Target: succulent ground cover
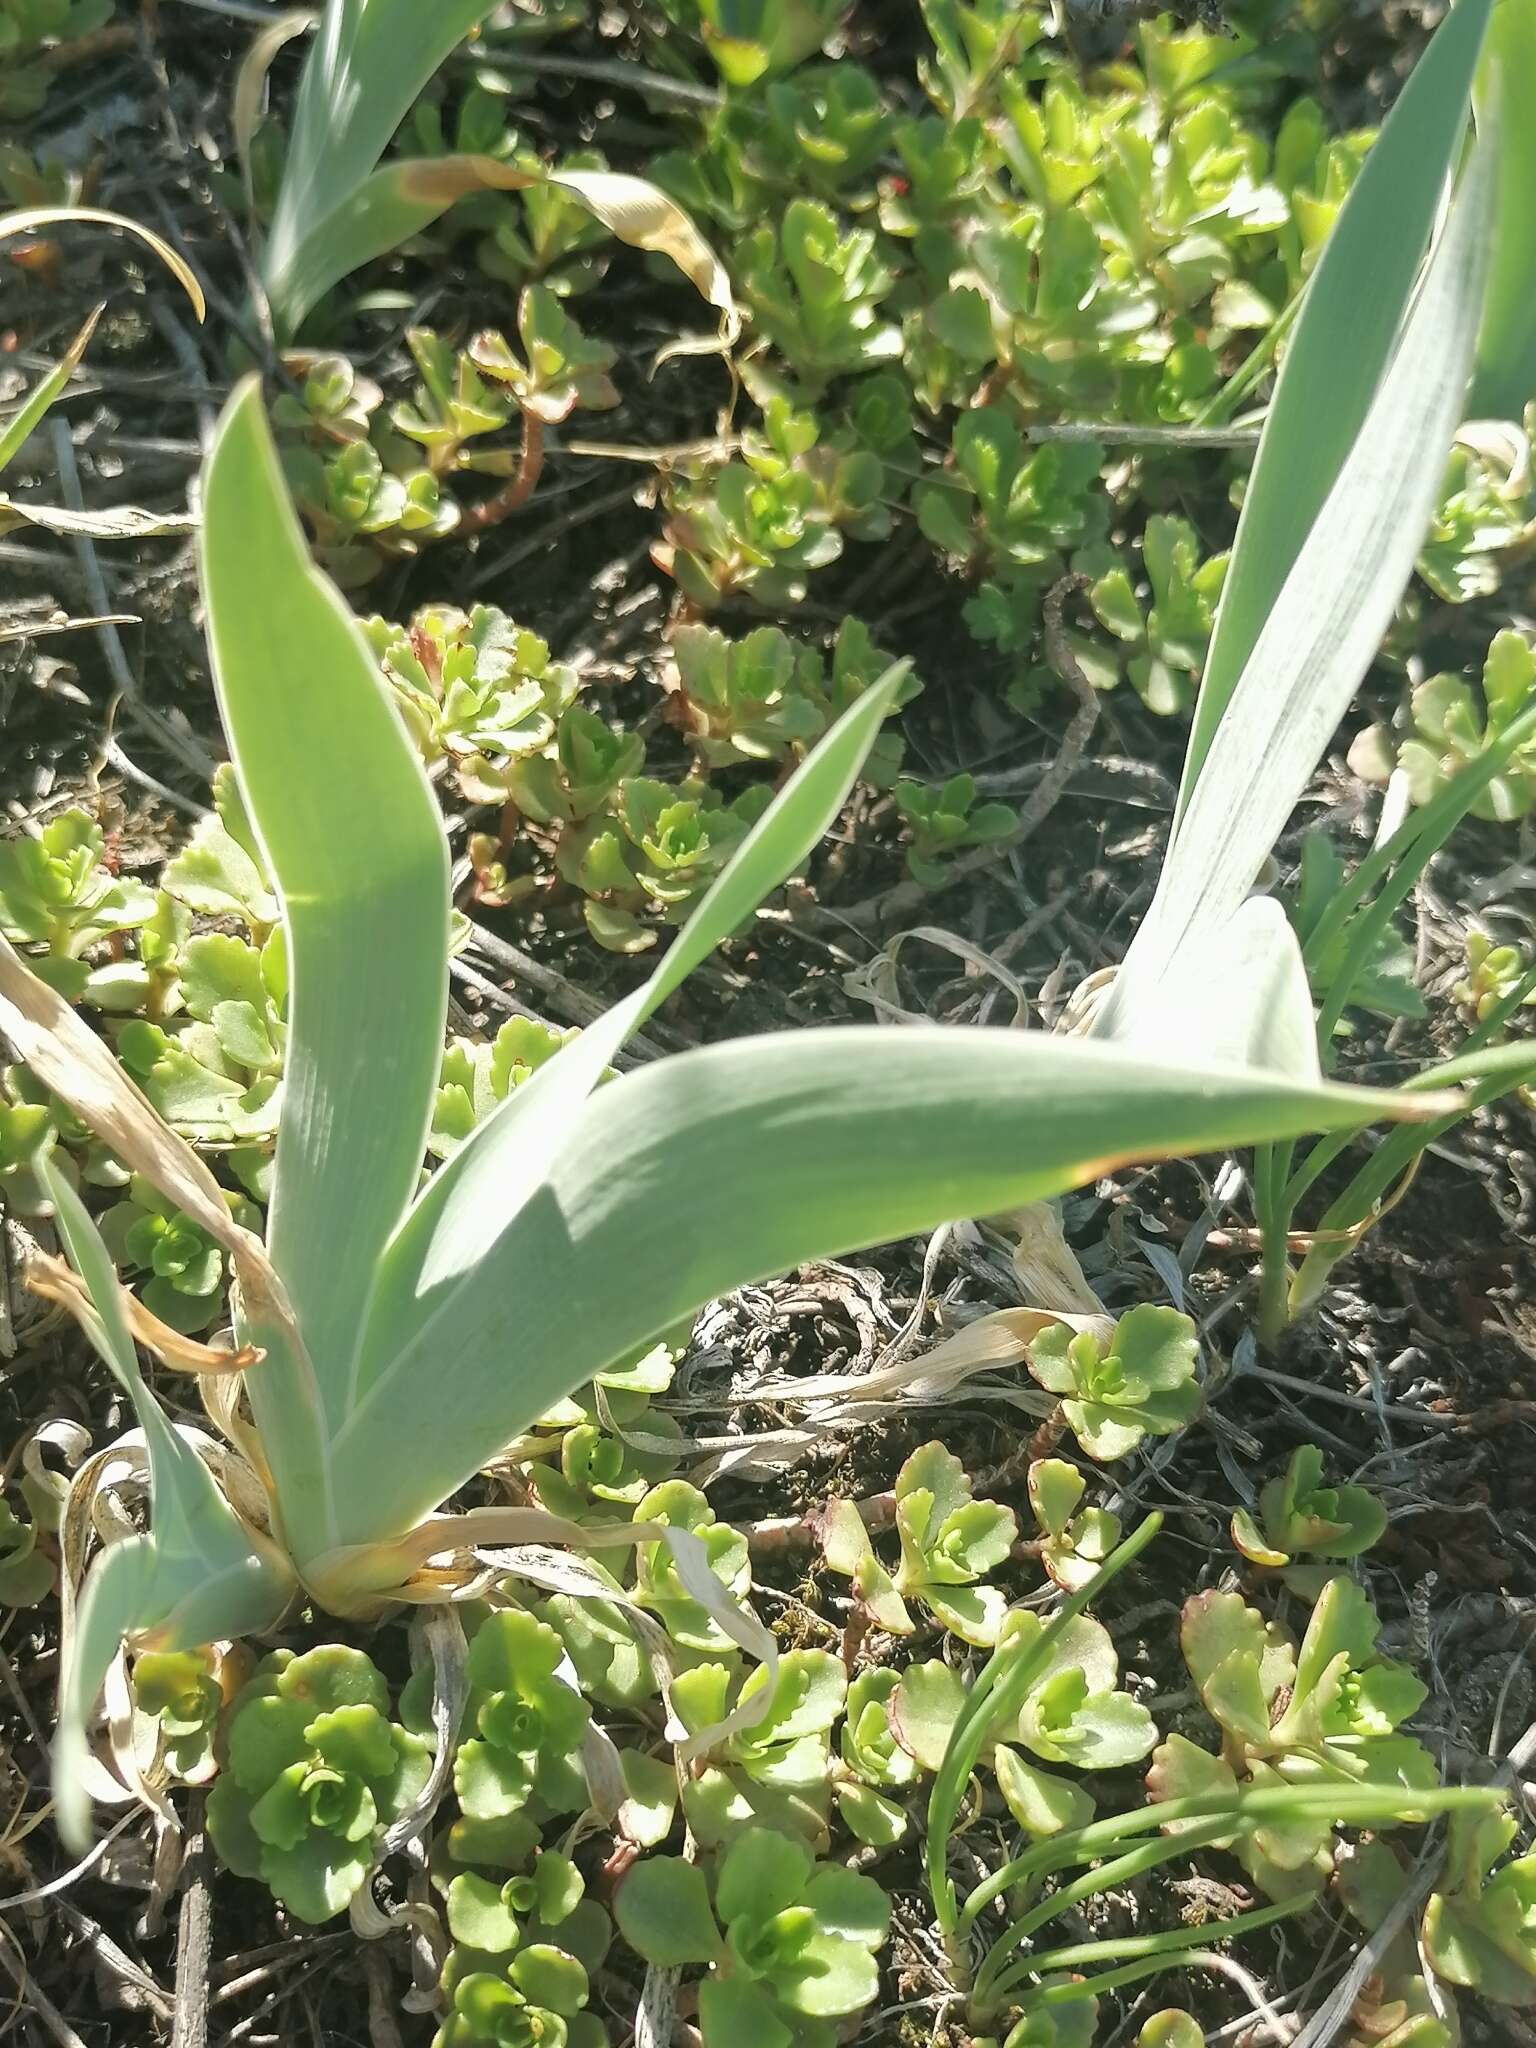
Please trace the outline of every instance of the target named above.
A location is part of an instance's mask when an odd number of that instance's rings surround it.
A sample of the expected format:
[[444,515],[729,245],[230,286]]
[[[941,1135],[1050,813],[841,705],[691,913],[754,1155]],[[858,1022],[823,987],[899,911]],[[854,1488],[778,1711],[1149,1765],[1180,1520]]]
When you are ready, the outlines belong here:
[[[138,1302],[171,1415],[206,1435],[188,1379],[228,1320],[229,1231],[263,1227],[289,1051],[292,971],[273,876],[222,748],[196,618],[187,493],[233,377],[265,355],[278,448],[309,547],[346,595],[450,829],[453,1003],[425,1151],[441,1166],[662,954],[817,743],[908,658],[837,831],[613,1063],[622,1072],[702,1041],[814,1021],[1057,1022],[1075,986],[1118,961],[1150,895],[1262,412],[1307,277],[1431,23],[1415,13],[1252,4],[1218,17],[927,2],[894,28],[857,7],[511,5],[446,58],[385,157],[496,165],[382,259],[340,276],[274,338],[242,255],[280,215],[301,42],[232,98],[246,11],[0,5],[0,186],[14,206],[93,200],[155,225],[213,287],[202,327],[151,254],[49,222],[0,249],[15,399],[106,299],[82,373],[7,469],[3,547],[17,597],[0,650],[0,927],[213,1169],[229,1226],[178,1209],[18,1061],[0,1075],[7,1824],[5,1961],[25,2027],[56,2037],[492,2043],[925,2041],[1196,2046],[1206,2032],[1334,2012],[1335,2038],[1411,2048],[1508,2039],[1536,1995],[1527,1843],[1512,1811],[1437,1809],[1440,1787],[1488,1782],[1536,1715],[1520,1626],[1529,1580],[1529,1109],[1506,1092],[1366,1195],[1383,1221],[1357,1250],[1346,1158],[1317,1158],[1287,1277],[1301,1318],[1255,1342],[1254,1217],[1233,1161],[1099,1171],[1051,1225],[998,1217],[748,1287],[574,1387],[501,1451],[468,1503],[545,1517],[460,1606],[376,1625],[295,1607],[258,1639],[132,1656],[90,1769],[108,1847],[75,1876],[46,1811],[59,1621],[87,1538],[63,1513],[66,1475],[132,1423],[27,1260],[55,1249],[53,1172],[78,1189]],[[1529,417],[1505,390],[1452,454],[1408,595],[1275,863],[1320,1001],[1352,955],[1332,910],[1388,799],[1418,816],[1498,746],[1531,704]],[[1334,1023],[1340,1072],[1370,1082],[1513,1037],[1531,991],[1526,756],[1509,754],[1372,944]],[[607,169],[646,176],[721,257],[727,332],[676,256],[626,247],[581,195]],[[1039,1303],[1045,1255],[1062,1319],[987,1358],[999,1312]],[[99,1537],[138,1527],[143,1472],[123,1470],[99,1494]],[[1349,1956],[1414,1885],[1413,1914],[1349,1976]],[[979,1351],[963,1372],[926,1355],[971,1331]],[[35,520],[77,498],[104,524]]]

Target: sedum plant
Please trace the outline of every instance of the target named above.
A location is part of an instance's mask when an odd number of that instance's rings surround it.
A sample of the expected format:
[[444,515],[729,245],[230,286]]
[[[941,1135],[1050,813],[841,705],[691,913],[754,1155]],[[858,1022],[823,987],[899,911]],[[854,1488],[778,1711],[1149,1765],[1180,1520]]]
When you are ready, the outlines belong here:
[[1079,1469],[1064,1460],[1051,1458],[1031,1462],[1027,1476],[1028,1497],[1041,1535],[1041,1561],[1051,1579],[1069,1593],[1088,1583],[1121,1539],[1121,1520],[1108,1510],[1081,1506],[1087,1483]]
[[1028,1354],[1029,1371],[1044,1388],[1061,1398],[1061,1414],[1088,1456],[1111,1460],[1127,1455],[1149,1435],[1169,1435],[1189,1423],[1199,1411],[1202,1396],[1196,1380],[1198,1344],[1192,1319],[1173,1308],[1143,1303],[1121,1316],[1108,1336],[1090,1327],[1075,1332],[1065,1323],[1053,1323],[1031,1341]]
[[[1338,1576],[1324,1585],[1299,1646],[1235,1594],[1206,1592],[1185,1603],[1180,1644],[1202,1701],[1222,1732],[1220,1758],[1175,1734],[1159,1749],[1148,1781],[1155,1797],[1172,1797],[1247,1784],[1368,1784],[1396,1789],[1406,1817],[1414,1817],[1418,1795],[1436,1783],[1434,1762],[1418,1742],[1397,1730],[1426,1698],[1426,1688],[1406,1667],[1375,1654],[1379,1622],[1368,1600],[1352,1581]],[[1332,1822],[1324,1810],[1290,1824],[1261,1828],[1236,1851],[1260,1889],[1275,1899],[1322,1884],[1332,1865]]]
[[1499,1814],[1453,1816],[1442,1885],[1429,1899],[1423,1923],[1423,1951],[1437,1978],[1473,1990],[1496,2005],[1526,2007],[1536,2004],[1536,1856],[1523,1856],[1501,1864],[1499,1860],[1519,1832],[1513,1815]]
[[869,2005],[879,1988],[875,1956],[885,1941],[890,1903],[874,1879],[833,1865],[817,1865],[805,1846],[768,1828],[752,1828],[740,1835],[721,1859],[712,1893],[702,1868],[677,1857],[652,1857],[629,1871],[616,1894],[615,1913],[624,1938],[646,1960],[663,1967],[708,1966],[699,1989],[699,2024],[705,2048],[770,2048],[770,2044],[800,2044],[800,2048],[829,2048],[838,2036],[835,2023]]
[[841,1819],[852,1835],[864,1845],[884,1850],[906,1837],[910,1820],[900,1795],[916,1780],[921,1765],[898,1741],[890,1716],[893,1697],[902,1676],[891,1668],[871,1668],[861,1672],[849,1682],[838,1758],[834,1766],[833,1788]]
[[893,1494],[901,1557],[893,1576],[880,1564],[857,1506],[847,1499],[830,1502],[822,1515],[822,1548],[830,1568],[851,1578],[859,1601],[877,1625],[895,1634],[910,1634],[914,1627],[907,1601],[920,1601],[942,1624],[966,1640],[984,1647],[993,1643],[1007,1603],[1001,1590],[985,1582],[986,1575],[1006,1561],[1017,1536],[1013,1510],[997,1503],[976,1500],[963,1465],[940,1443],[932,1442],[911,1453],[898,1473]]
[[[708,1850],[733,1841],[759,1822],[824,1850],[829,1841],[831,1731],[844,1709],[848,1681],[838,1659],[821,1650],[793,1650],[782,1655],[772,1679],[760,1666],[743,1681],[725,1664],[706,1661],[676,1675],[671,1688],[672,1707],[697,1756],[682,1784],[681,1803],[695,1841]],[[729,1714],[746,1723],[708,1746],[708,1731],[725,1725]]]
[[1384,1507],[1367,1489],[1355,1485],[1325,1486],[1323,1453],[1314,1445],[1301,1445],[1292,1454],[1283,1475],[1266,1483],[1260,1493],[1257,1516],[1242,1508],[1233,1515],[1231,1529],[1233,1544],[1249,1561],[1268,1568],[1288,1567],[1296,1556],[1341,1560],[1360,1555],[1378,1541],[1388,1525]]
[[105,837],[99,824],[79,807],[58,813],[34,835],[28,833],[0,845],[0,931],[15,942],[47,949],[37,968],[63,994],[73,1001],[89,995],[93,972],[82,955],[102,940],[147,924],[156,910],[153,891],[120,876],[105,854]]
[[429,769],[446,763],[463,794],[475,802],[503,802],[511,795],[518,763],[542,753],[554,741],[562,714],[576,701],[581,677],[569,664],[553,662],[547,643],[493,606],[477,605],[467,612],[448,607],[423,608],[403,627],[374,616],[363,627]]
[[208,1831],[224,1863],[238,1875],[260,1878],[302,1921],[320,1922],[347,1908],[371,1865],[374,1836],[416,1798],[426,1785],[431,1759],[429,1744],[388,1718],[388,1692],[381,1673],[362,1652],[334,1644],[297,1655],[282,1649],[266,1658],[231,1706],[223,1765],[208,1797]]
[[[1536,701],[1536,651],[1521,633],[1506,628],[1491,642],[1482,672],[1480,693],[1460,676],[1440,673],[1414,688],[1408,700],[1403,735],[1381,724],[1364,729],[1350,748],[1349,765],[1369,782],[1385,782],[1395,769],[1404,776],[1412,802],[1423,806],[1449,787],[1458,772],[1488,755],[1514,722]],[[1536,743],[1528,739],[1515,747],[1469,804],[1473,815],[1505,823],[1525,815],[1536,801]]]
[[557,1632],[524,1612],[505,1609],[486,1615],[470,1641],[466,1672],[470,1690],[466,1716],[478,1733],[460,1743],[454,1759],[454,1785],[462,1812],[471,1820],[494,1821],[519,1811],[535,1794],[543,1806],[555,1811],[578,1810],[586,1803],[586,1785],[578,1756],[589,1719],[584,1699],[557,1674],[565,1652]]
[[1185,711],[1192,702],[1205,657],[1228,559],[1223,553],[1203,557],[1194,528],[1184,519],[1156,514],[1148,522],[1141,542],[1150,596],[1143,604],[1124,566],[1099,554],[1074,556],[1074,570],[1098,569],[1089,587],[1089,601],[1099,622],[1121,643],[1126,674],[1147,708],[1163,716]]
[[[1384,1776],[1353,1783],[1274,1771],[1243,1785],[1219,1758],[1200,1778],[1181,1754],[1181,1776],[1168,1764],[1177,1736],[1158,1750],[1150,1782],[1154,1803],[1095,1818],[1059,1813],[1056,1826],[1038,1830],[1021,1814],[1027,1841],[962,1895],[948,1871],[948,1848],[977,1765],[1023,1702],[1053,1684],[1046,1674],[1078,1665],[1070,1645],[1086,1604],[1134,1560],[1156,1534],[1160,1520],[1154,1513],[1110,1554],[1093,1578],[1069,1595],[1052,1618],[1021,1633],[1010,1627],[968,1688],[949,1672],[958,1701],[944,1733],[929,1804],[925,1865],[935,1916],[956,1981],[968,1988],[968,2016],[974,2030],[994,2029],[1021,2047],[1092,2042],[1099,1995],[1176,1967],[1184,1950],[1304,1912],[1315,1900],[1318,1874],[1300,1872],[1314,1842],[1340,1824],[1378,1827],[1445,1813],[1489,1817],[1500,1804],[1500,1794],[1479,1788],[1440,1788],[1431,1765],[1425,1789]],[[1253,1867],[1253,1844],[1266,1837],[1291,1857],[1268,1904],[1223,1919],[1063,1945],[1047,1931],[1058,1917],[1199,1846],[1230,1845]],[[1334,1685],[1346,1658],[1329,1656],[1323,1687],[1305,1652],[1293,1669],[1309,1734],[1334,1738],[1315,1718],[1338,1707],[1349,1688]],[[1171,2010],[1150,2023],[1150,2041],[1170,2048],[1192,2038]],[[1394,1687],[1379,1677],[1366,1685],[1379,1712]],[[1248,1639],[1240,1654],[1252,1657],[1256,1677],[1265,1645]],[[1008,1921],[998,1932],[988,1910],[1004,1902]],[[1351,1714],[1362,1713],[1359,1689],[1349,1692]],[[986,1928],[979,1960],[970,1944]],[[1329,1626],[1349,1620],[1341,1610]]]
[[158,1750],[172,1774],[183,1783],[202,1783],[213,1776],[217,1762],[216,1753],[227,1689],[233,1689],[243,1660],[238,1654],[225,1656],[215,1649],[184,1652],[146,1652],[135,1660],[132,1677],[135,1708],[154,1723]]
[[928,887],[939,888],[948,879],[945,862],[961,851],[1004,842],[1017,828],[1017,815],[1009,805],[993,802],[976,803],[976,779],[961,772],[937,787],[906,778],[897,781],[893,793],[894,804],[913,835],[907,853],[907,866],[914,879]]

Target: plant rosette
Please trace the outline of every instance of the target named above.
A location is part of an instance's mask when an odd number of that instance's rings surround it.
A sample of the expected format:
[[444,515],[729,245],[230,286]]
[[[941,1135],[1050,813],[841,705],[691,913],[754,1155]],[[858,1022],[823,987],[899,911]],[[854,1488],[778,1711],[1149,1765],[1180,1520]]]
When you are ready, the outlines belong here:
[[705,2048],[833,2048],[838,2022],[868,2006],[879,1990],[876,1957],[889,1929],[889,1900],[875,1880],[835,1865],[818,1865],[804,1844],[766,1828],[752,1828],[740,1835],[720,1861],[712,1899],[704,1870],[677,1857],[649,1858],[628,1872],[615,1897],[619,1929],[642,1958],[664,1969],[706,1965],[710,1972],[698,1988],[699,2022]]
[[914,1600],[927,1607],[946,1628],[978,1647],[992,1647],[1007,1604],[1002,1590],[985,1582],[985,1575],[1007,1560],[1017,1536],[1016,1518],[1008,1506],[974,1499],[972,1484],[961,1463],[937,1441],[920,1447],[905,1460],[893,1488],[901,1559],[893,1576],[880,1562],[856,1505],[843,1499],[829,1503],[821,1517],[822,1545],[829,1568],[852,1579],[856,1594],[877,1625],[894,1634],[910,1634],[915,1626],[906,1602]]
[[1197,1415],[1202,1399],[1196,1379],[1198,1343],[1192,1319],[1174,1308],[1142,1303],[1121,1316],[1107,1345],[1091,1329],[1074,1333],[1066,1324],[1052,1324],[1031,1341],[1028,1352],[1029,1370],[1046,1390],[1061,1397],[1061,1412],[1083,1450],[1091,1457],[1109,1461],[1128,1455],[1149,1435],[1171,1435]]
[[298,1655],[281,1649],[267,1657],[233,1703],[224,1740],[223,1766],[208,1796],[208,1831],[223,1862],[238,1875],[261,1879],[297,1917],[314,1925],[345,1910],[368,1874],[376,1834],[419,1796],[431,1770],[431,1750],[424,1740],[388,1718],[388,1688],[373,1662],[359,1651],[332,1644]]

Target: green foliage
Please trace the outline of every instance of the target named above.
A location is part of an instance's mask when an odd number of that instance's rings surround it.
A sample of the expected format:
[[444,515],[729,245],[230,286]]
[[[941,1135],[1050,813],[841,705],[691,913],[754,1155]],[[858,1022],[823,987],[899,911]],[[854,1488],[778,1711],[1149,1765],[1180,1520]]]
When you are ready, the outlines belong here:
[[706,2048],[772,2048],[772,2044],[820,2044],[832,2038],[826,2023],[859,2011],[874,1999],[879,1984],[874,1956],[884,1943],[889,1923],[889,1901],[875,1880],[834,1865],[817,1865],[805,1846],[768,1828],[749,1828],[721,1857],[713,1897],[702,1869],[675,1857],[651,1858],[631,1870],[616,1893],[615,1909],[620,1931],[642,1958],[665,1967],[709,1966],[699,1991],[700,2026]]
[[910,1819],[899,1795],[916,1780],[920,1766],[899,1743],[890,1720],[891,1703],[901,1675],[891,1668],[871,1668],[860,1672],[848,1685],[839,1757],[834,1767],[834,1791],[842,1821],[856,1839],[870,1847],[885,1849],[905,1838]]
[[0,118],[18,122],[41,108],[55,73],[46,56],[60,46],[76,42],[102,28],[113,16],[112,0],[0,0]]
[[875,255],[876,237],[870,229],[841,230],[832,210],[816,200],[796,199],[789,204],[777,226],[765,225],[746,238],[738,253],[739,274],[758,329],[781,351],[814,392],[835,376],[871,369],[901,354],[900,330],[881,318],[880,303],[891,291],[892,276]]
[[[678,718],[705,769],[733,766],[742,761],[778,762],[799,757],[891,666],[891,657],[875,645],[862,621],[847,617],[840,627],[827,662],[813,649],[773,627],[762,627],[734,641],[704,625],[680,625],[672,636],[677,678],[675,701]],[[900,760],[901,742],[895,734],[881,734],[866,765],[865,776],[876,787],[887,786]],[[893,701],[893,711],[918,694],[921,684],[911,676]]]
[[913,834],[907,853],[907,866],[914,879],[929,887],[941,887],[947,878],[945,860],[964,850],[1005,841],[1018,825],[1017,815],[1009,805],[995,802],[976,803],[976,779],[962,772],[951,777],[943,785],[926,785],[911,779],[898,780],[893,791],[895,806]]
[[345,588],[366,583],[382,565],[384,553],[408,554],[454,530],[459,520],[458,508],[407,438],[398,434],[388,445],[399,466],[388,465],[377,441],[384,438],[383,393],[377,382],[359,375],[348,360],[338,355],[292,355],[285,359],[297,388],[280,395],[273,408],[287,479],[313,538],[317,556]]
[[761,1823],[825,1849],[828,1839],[831,1730],[844,1709],[847,1681],[840,1662],[824,1650],[797,1650],[784,1653],[772,1682],[762,1666],[743,1680],[725,1663],[700,1663],[676,1676],[672,1689],[673,1710],[695,1745],[739,1707],[743,1717],[766,1688],[769,1696],[762,1717],[711,1743],[704,1765],[695,1764],[682,1785],[682,1806],[695,1839],[706,1849],[734,1840],[745,1829]]
[[1297,1555],[1326,1559],[1345,1559],[1359,1555],[1377,1542],[1386,1529],[1386,1512],[1374,1495],[1360,1486],[1331,1487],[1323,1484],[1323,1454],[1315,1445],[1301,1445],[1292,1454],[1283,1475],[1266,1483],[1260,1492],[1258,1518],[1240,1508],[1232,1519],[1232,1540],[1240,1552],[1252,1562],[1271,1568],[1288,1566]]
[[[1351,767],[1369,781],[1385,783],[1395,768],[1402,771],[1414,804],[1428,804],[1461,769],[1478,760],[1532,702],[1536,675],[1536,651],[1521,633],[1508,628],[1494,636],[1483,667],[1480,691],[1456,673],[1441,673],[1416,686],[1391,726],[1373,725],[1358,735],[1348,754]],[[1536,745],[1527,740],[1471,803],[1472,814],[1498,823],[1524,817],[1536,801]]]
[[208,1833],[225,1864],[238,1875],[261,1878],[296,1916],[312,1924],[344,1912],[366,1876],[376,1833],[410,1804],[426,1784],[431,1761],[429,1744],[388,1718],[388,1690],[377,1668],[360,1651],[331,1645],[298,1655],[280,1649],[266,1658],[231,1706],[223,1767],[208,1798]]
[[1437,509],[1418,561],[1418,573],[1435,595],[1455,605],[1497,595],[1506,574],[1527,557],[1536,538],[1536,482],[1532,478],[1530,437],[1536,426],[1536,400],[1526,409],[1523,431],[1514,425],[1493,429],[1493,439],[1482,440],[1473,426],[1453,452]]
[[535,1794],[548,1810],[578,1811],[586,1802],[586,1787],[578,1756],[589,1718],[586,1702],[556,1673],[564,1652],[557,1632],[525,1612],[502,1608],[486,1616],[470,1641],[467,1671],[470,1688],[467,1719],[479,1732],[459,1745],[454,1762],[454,1785],[463,1813],[470,1819],[493,1821],[518,1812]]
[[1469,1988],[1496,2004],[1523,2007],[1536,2004],[1536,1855],[1498,1863],[1519,1832],[1513,1815],[1455,1816],[1451,1824],[1443,1885],[1429,1900],[1423,1924],[1424,1951],[1436,1975],[1453,1984]]
[[699,37],[728,86],[746,88],[762,78],[789,70],[818,49],[836,28],[844,12],[844,0],[663,0],[663,11],[669,20]]
[[560,1851],[537,1848],[538,1829],[519,1813],[496,1821],[461,1819],[445,1830],[434,1853],[434,1880],[444,1897],[445,1915],[453,1943],[440,1980],[450,2011],[435,2039],[435,2048],[461,2048],[470,2043],[512,2044],[514,2048],[603,2048],[608,2036],[601,2022],[587,2010],[591,1976],[603,1961],[612,1931],[606,1913],[584,1895],[585,1883],[579,1868]]
[[[131,1178],[125,1198],[105,1211],[99,1221],[103,1236],[117,1263],[131,1273],[149,1275],[140,1290],[145,1305],[161,1322],[185,1334],[202,1334],[224,1315],[224,1255],[215,1240],[140,1177]],[[259,1222],[259,1212],[249,1203],[230,1197],[231,1213],[248,1227]]]
[[1052,1580],[1070,1593],[1090,1582],[1102,1562],[1121,1542],[1120,1518],[1103,1509],[1080,1507],[1087,1484],[1080,1470],[1062,1459],[1033,1460],[1027,1474],[1028,1498],[1042,1537],[1041,1561]]
[[135,1707],[155,1723],[160,1751],[173,1775],[184,1782],[200,1782],[212,1775],[215,1765],[215,1748],[226,1694],[218,1654],[209,1649],[192,1651],[141,1653],[134,1662],[132,1683]]
[[1088,598],[1097,619],[1124,649],[1116,659],[1149,709],[1163,716],[1184,711],[1191,704],[1206,654],[1227,560],[1225,553],[1202,558],[1198,537],[1188,520],[1156,514],[1148,521],[1141,544],[1150,596],[1144,603],[1121,561],[1107,547],[1078,554],[1072,567],[1094,575]]
[[965,1640],[986,1647],[995,1642],[1006,1604],[1004,1595],[985,1578],[1007,1559],[1018,1532],[1013,1510],[996,1503],[976,1500],[963,1465],[939,1443],[934,1441],[913,1452],[904,1463],[895,1483],[896,1524],[901,1558],[893,1576],[880,1563],[856,1506],[847,1500],[830,1502],[822,1517],[822,1544],[829,1567],[851,1578],[860,1601],[880,1627],[902,1635],[913,1631],[907,1600],[920,1601],[943,1624]]
[[1065,1324],[1053,1324],[1032,1341],[1029,1352],[1029,1371],[1044,1388],[1062,1398],[1062,1413],[1082,1448],[1092,1457],[1111,1460],[1127,1455],[1149,1435],[1168,1435],[1187,1425],[1199,1411],[1201,1396],[1195,1377],[1199,1348],[1192,1319],[1172,1308],[1141,1303],[1121,1317],[1106,1344],[1090,1329],[1075,1333]]
[[575,702],[581,681],[571,665],[552,661],[548,644],[494,607],[478,604],[467,613],[450,607],[424,607],[403,627],[374,616],[364,628],[428,767],[450,764],[461,792],[475,802],[505,802],[514,787],[514,764],[543,752],[554,742],[561,716]]
[[816,413],[796,410],[785,396],[768,399],[762,428],[742,435],[741,459],[677,484],[666,495],[665,539],[651,550],[658,565],[675,578],[683,594],[701,609],[712,610],[733,596],[751,596],[757,603],[785,609],[805,596],[807,574],[841,558],[845,538],[882,539],[891,529],[884,465],[879,455],[845,430],[825,437]]
[[[1179,1631],[1184,1657],[1203,1703],[1222,1732],[1219,1758],[1175,1734],[1158,1750],[1148,1782],[1155,1799],[1268,1783],[1373,1785],[1401,1795],[1404,1819],[1414,1818],[1415,1799],[1438,1781],[1434,1761],[1416,1740],[1397,1731],[1426,1698],[1426,1688],[1408,1668],[1375,1653],[1379,1622],[1370,1602],[1352,1581],[1340,1575],[1323,1586],[1300,1644],[1233,1593],[1205,1592],[1186,1601]],[[1333,1863],[1333,1820],[1322,1810],[1259,1829],[1238,1842],[1236,1852],[1253,1879],[1269,1896],[1280,1899],[1323,1883]]]
[[0,844],[0,931],[19,944],[47,949],[33,964],[50,984],[72,1001],[90,995],[91,968],[82,955],[105,938],[147,924],[155,910],[154,892],[118,874],[99,823],[75,806],[56,815],[37,831]]
[[492,330],[481,333],[470,343],[469,356],[482,375],[509,389],[521,409],[547,423],[560,423],[576,410],[607,410],[619,405],[619,395],[608,374],[618,358],[615,349],[587,338],[554,291],[544,284],[525,287],[518,302],[518,331],[524,354],[519,360],[501,334]]
[[1061,550],[1099,539],[1107,519],[1106,503],[1098,486],[1103,451],[1093,442],[1047,442],[1029,449],[1016,422],[998,406],[984,406],[963,414],[953,430],[953,467],[937,480],[917,486],[912,503],[924,535],[940,550],[960,562],[986,569],[1025,569],[1035,571],[1040,582],[1050,582],[1060,570]]
[[1487,932],[1473,926],[1467,933],[1464,948],[1466,975],[1452,986],[1455,1000],[1472,1011],[1479,1023],[1489,1019],[1494,1011],[1514,998],[1526,1006],[1536,999],[1536,992],[1524,988],[1532,966],[1523,948],[1514,944],[1496,944]]

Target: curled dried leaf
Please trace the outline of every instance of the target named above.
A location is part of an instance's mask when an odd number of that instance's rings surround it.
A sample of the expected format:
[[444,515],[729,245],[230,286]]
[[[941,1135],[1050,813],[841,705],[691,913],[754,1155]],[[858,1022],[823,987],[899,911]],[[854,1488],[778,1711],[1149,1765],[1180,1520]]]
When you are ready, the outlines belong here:
[[88,222],[120,229],[138,238],[155,253],[183,286],[201,323],[206,317],[206,301],[198,278],[179,253],[160,236],[140,223],[119,213],[92,207],[50,205],[22,209],[0,216],[0,237],[30,233],[39,228],[69,222]]

